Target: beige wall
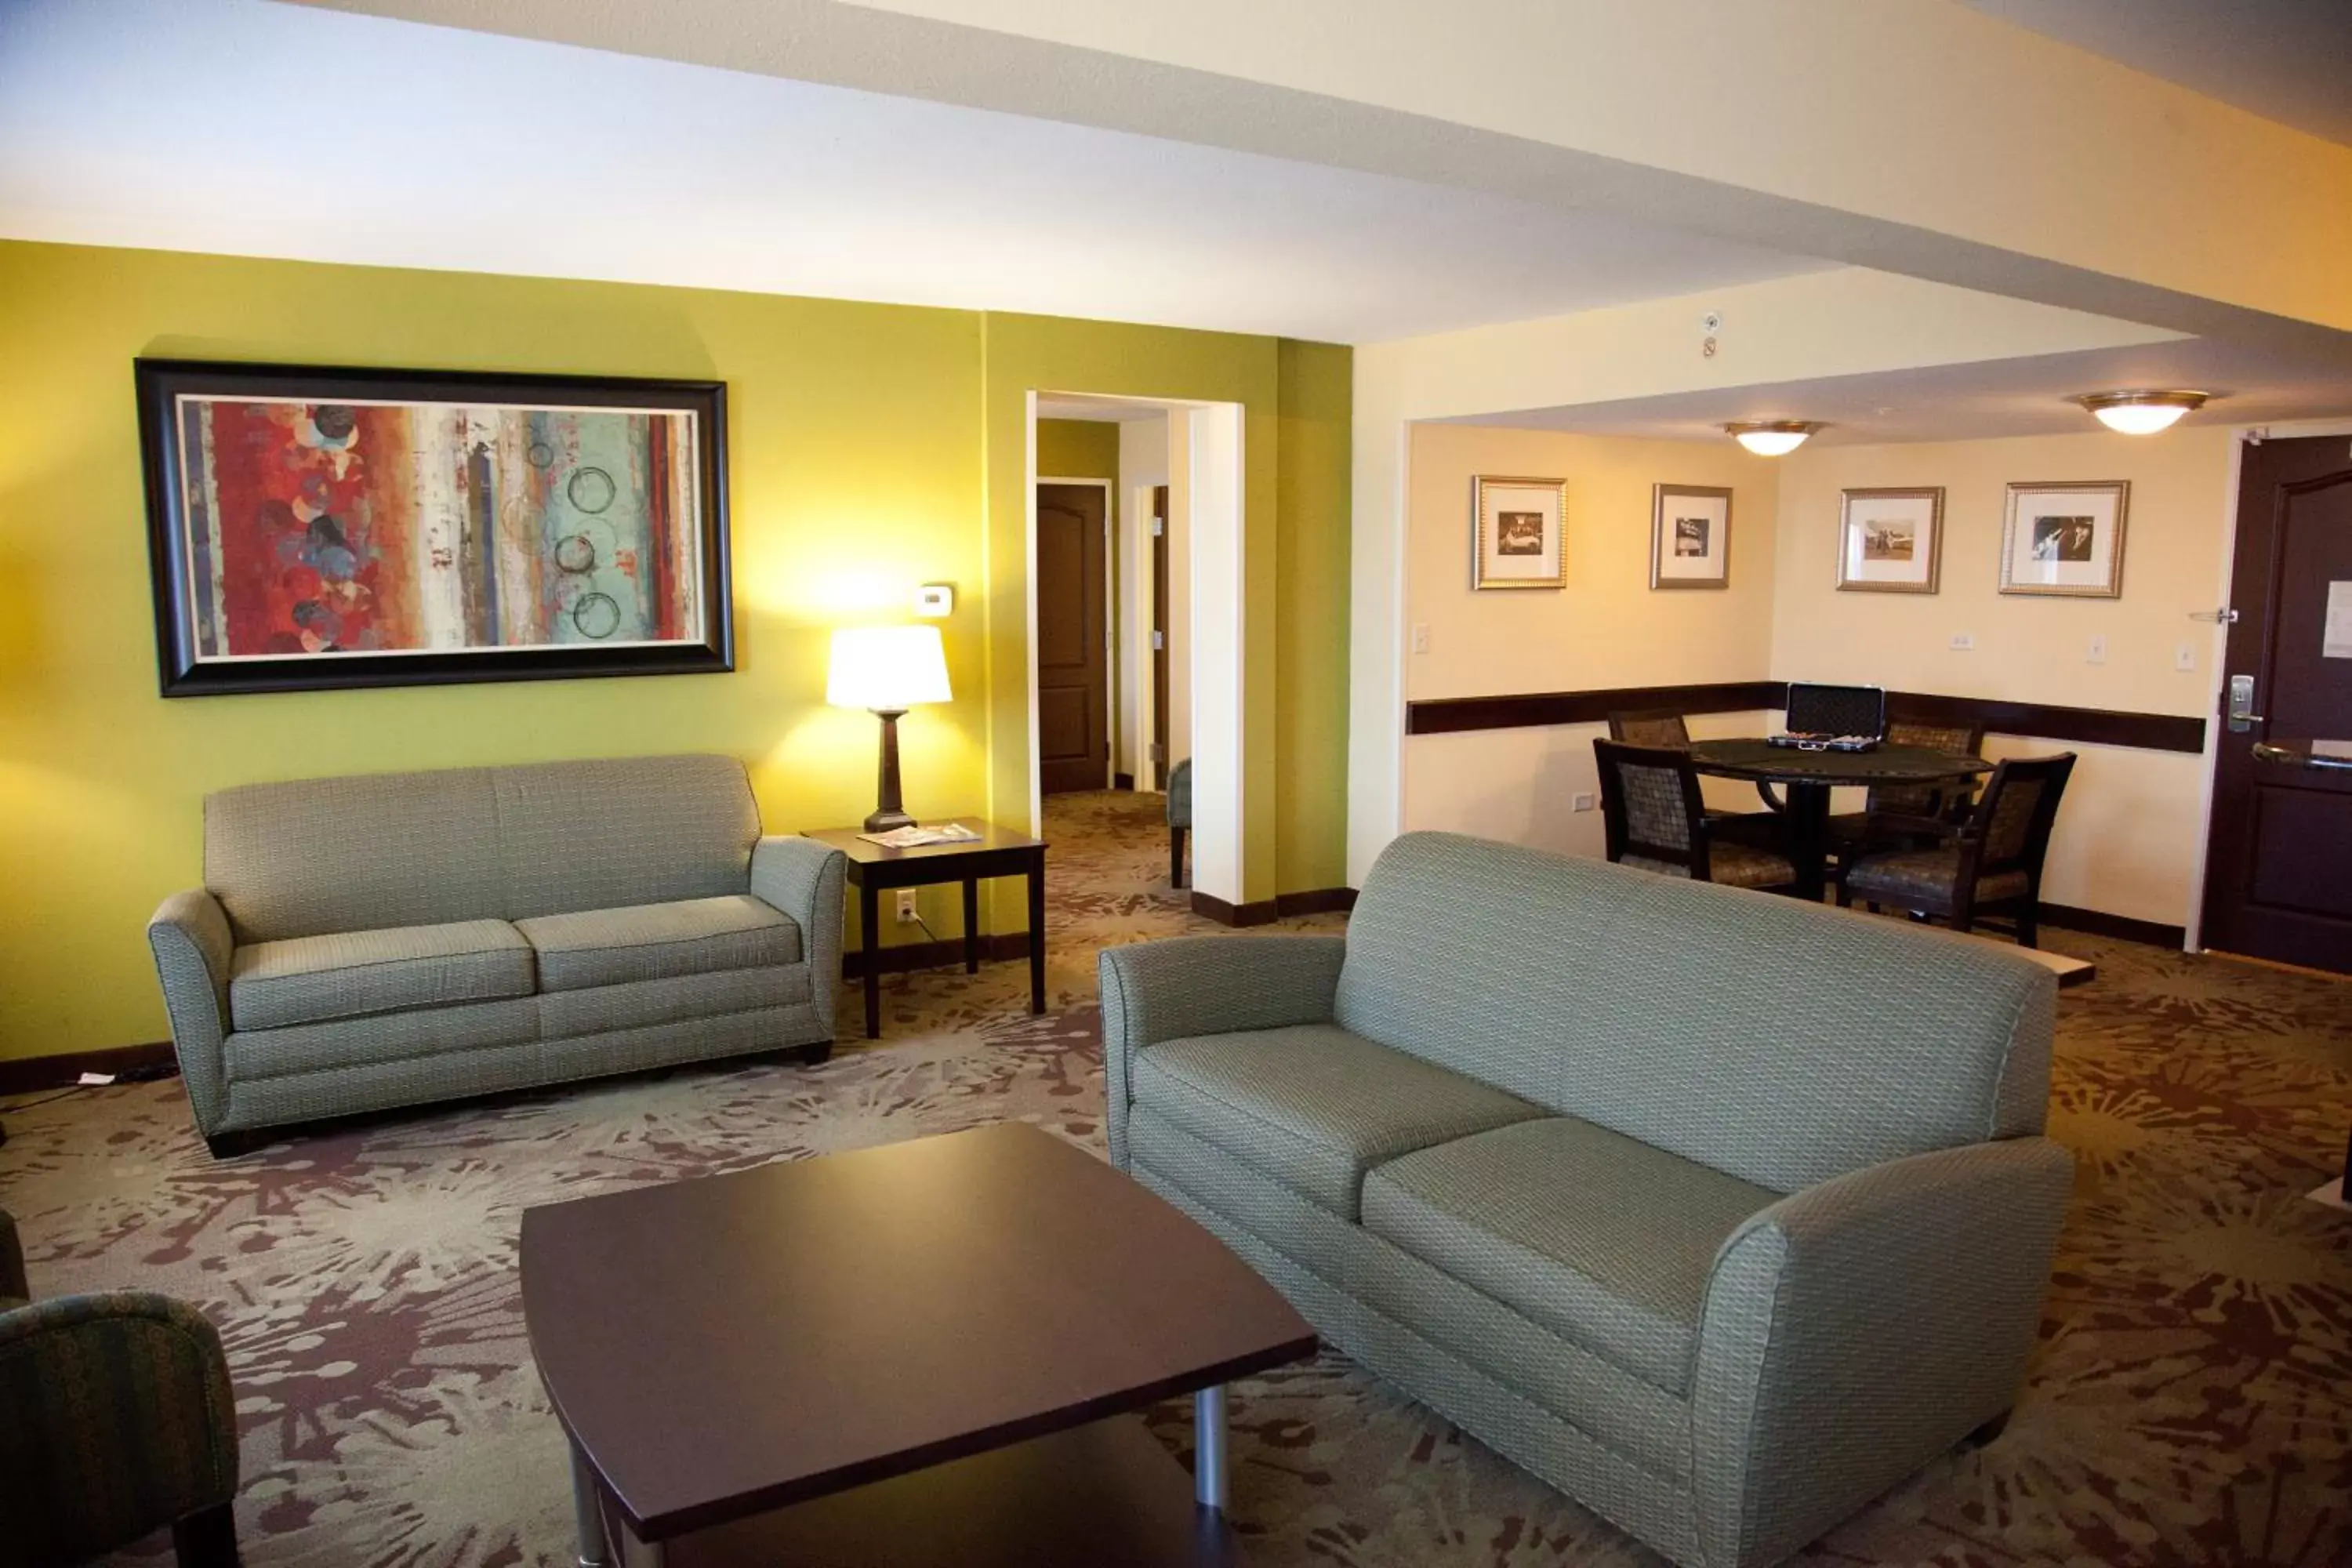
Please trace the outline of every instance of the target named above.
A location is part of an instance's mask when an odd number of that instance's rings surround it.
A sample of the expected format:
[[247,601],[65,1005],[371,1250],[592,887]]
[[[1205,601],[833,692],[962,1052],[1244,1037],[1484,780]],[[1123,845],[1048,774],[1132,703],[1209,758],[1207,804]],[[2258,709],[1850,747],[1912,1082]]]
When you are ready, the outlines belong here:
[[[2188,429],[2145,440],[2106,434],[1880,447],[1810,447],[1778,462],[1748,458],[1730,444],[1649,442],[1423,424],[1412,434],[1406,582],[1407,626],[1429,626],[1431,652],[1405,659],[1411,699],[1772,678],[1853,681],[1906,690],[2190,716],[2210,711],[2220,630],[2188,618],[2223,596],[2233,436],[2225,428]],[[1992,758],[2074,750],[2079,759],[2053,847],[2044,889],[2050,900],[2167,924],[2188,923],[2202,839],[2203,756],[1993,735]],[[1575,812],[1573,796],[1596,790],[1590,743],[1601,726],[1585,725],[1407,738],[1402,774],[1406,827],[1462,830],[1580,855],[1603,852],[1599,814]],[[2131,483],[2122,598],[2081,601],[2000,595],[1997,576],[2008,482],[2117,479]],[[1559,593],[1473,593],[1468,586],[1468,477],[1479,471],[1568,479],[1570,587]],[[1840,493],[1844,488],[1939,484],[1947,489],[1940,593],[1934,595],[1841,593],[1834,586]],[[1734,487],[1732,587],[1722,594],[1648,590],[1649,483],[1666,477]],[[1757,733],[1777,716],[1755,713],[1693,716],[1695,735]],[[1742,786],[1710,780],[1711,803],[1754,808]],[[2095,635],[2106,638],[2104,663],[2087,660]],[[1975,639],[1970,652],[1949,647],[1959,632]],[[2194,668],[2175,668],[2185,647]]]
[[[1775,568],[1776,468],[1734,446],[1601,437],[1424,423],[1412,430],[1405,601],[1409,628],[1427,627],[1429,652],[1406,655],[1408,700],[1523,692],[1765,679],[1770,658]],[[1574,796],[1597,791],[1591,742],[1601,726],[1569,726],[1407,738],[1402,781],[1405,826],[1469,832],[1578,853],[1601,853],[1600,813],[1574,810]],[[1476,473],[1566,479],[1566,586],[1559,590],[1474,591],[1470,585],[1471,479]],[[1648,587],[1653,485],[1662,481],[1731,488],[1730,586],[1723,590],[1653,590]],[[1763,715],[1717,715],[1693,721],[1695,734],[1755,732]],[[1755,808],[1752,790],[1711,781],[1710,801]]]
[[[2222,601],[2233,435],[2224,427],[2196,427],[2141,439],[2107,433],[1902,446],[1808,447],[1782,461],[1772,677],[1864,681],[1892,689],[2191,716],[2210,711],[2220,628],[2188,618]],[[2169,924],[2187,924],[2202,838],[2202,757],[1995,736],[1987,748],[1993,757],[2074,750],[2080,757],[2053,840],[2044,892],[2051,900]],[[2000,595],[1997,584],[2008,483],[2065,479],[2125,479],[2131,484],[2121,598],[2079,600]],[[1941,589],[1936,596],[1838,592],[1834,585],[1841,489],[1891,485],[1943,485],[1946,496]],[[2104,663],[2087,660],[2093,637],[2106,638]],[[1954,651],[1953,636],[1971,635],[1973,650]],[[2186,647],[2194,668],[2178,670],[2175,655]]]

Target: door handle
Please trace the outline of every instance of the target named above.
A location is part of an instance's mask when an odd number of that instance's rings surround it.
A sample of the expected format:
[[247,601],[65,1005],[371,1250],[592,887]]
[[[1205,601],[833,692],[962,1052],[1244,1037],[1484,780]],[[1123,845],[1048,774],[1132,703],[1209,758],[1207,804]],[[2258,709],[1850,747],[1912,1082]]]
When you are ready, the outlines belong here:
[[2252,711],[2254,700],[2254,678],[2251,675],[2236,675],[2230,678],[2228,688],[2227,717],[2230,730],[2235,732],[2244,732],[2263,722],[2263,717]]

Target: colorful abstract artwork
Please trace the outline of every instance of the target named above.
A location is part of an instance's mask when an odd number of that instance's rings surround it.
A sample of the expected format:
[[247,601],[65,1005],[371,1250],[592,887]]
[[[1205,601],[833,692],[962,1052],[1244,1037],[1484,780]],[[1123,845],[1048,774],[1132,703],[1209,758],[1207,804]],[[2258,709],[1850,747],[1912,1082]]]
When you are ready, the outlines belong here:
[[593,382],[561,396],[542,384],[434,375],[428,387],[366,374],[146,363],[142,363],[165,692],[726,668],[724,529],[717,455],[718,387]]

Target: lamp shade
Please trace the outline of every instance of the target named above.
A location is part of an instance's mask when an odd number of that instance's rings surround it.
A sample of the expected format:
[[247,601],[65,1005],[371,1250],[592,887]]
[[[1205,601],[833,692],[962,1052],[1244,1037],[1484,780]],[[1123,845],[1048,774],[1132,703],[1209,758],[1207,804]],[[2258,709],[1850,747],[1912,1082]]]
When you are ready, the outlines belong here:
[[916,704],[948,702],[951,698],[940,630],[930,626],[838,628],[833,633],[828,676],[827,700],[831,705],[890,712],[901,711]]

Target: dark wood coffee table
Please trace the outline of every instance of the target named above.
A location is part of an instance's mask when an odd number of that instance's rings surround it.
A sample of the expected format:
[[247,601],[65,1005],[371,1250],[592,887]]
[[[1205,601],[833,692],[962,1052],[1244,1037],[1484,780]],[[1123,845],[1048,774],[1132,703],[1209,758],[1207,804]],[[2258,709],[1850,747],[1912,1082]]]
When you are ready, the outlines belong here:
[[[530,1209],[521,1218],[520,1270],[527,1328],[540,1373],[572,1445],[583,1563],[986,1565],[1228,1563],[1238,1560],[1225,1522],[1225,1383],[1312,1353],[1315,1335],[1289,1305],[1207,1231],[1121,1172],[1028,1124],[1007,1124]],[[1129,1411],[1182,1394],[1194,1394],[1196,1463],[1192,1499],[1177,1465]]]

